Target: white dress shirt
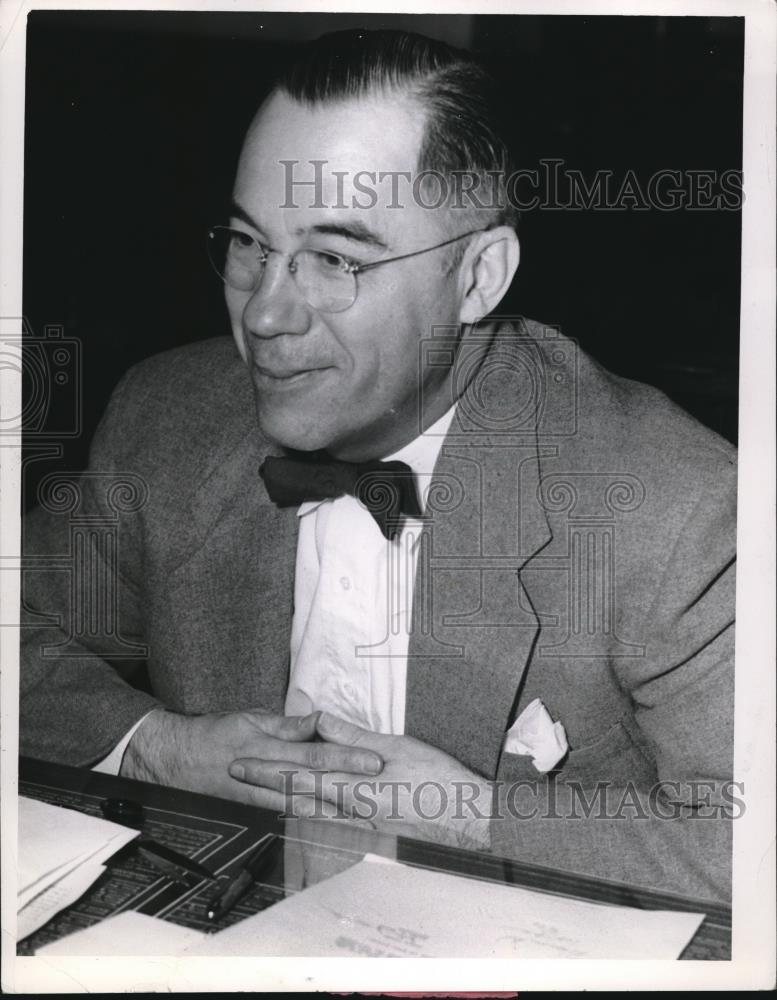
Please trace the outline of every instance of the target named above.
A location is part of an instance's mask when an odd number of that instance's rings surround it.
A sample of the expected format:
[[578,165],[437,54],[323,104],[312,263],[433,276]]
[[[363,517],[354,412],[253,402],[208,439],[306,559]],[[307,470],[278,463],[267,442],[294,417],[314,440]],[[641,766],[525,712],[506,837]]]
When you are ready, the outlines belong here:
[[[418,546],[422,525],[419,519],[405,516],[401,532],[392,540],[386,539],[371,513],[352,496],[347,495],[337,499],[303,503],[297,512],[300,519],[295,575],[294,613],[292,625],[290,678],[285,705],[286,715],[304,715],[315,710],[326,710],[366,729],[398,735],[404,732],[407,657]],[[455,405],[422,435],[384,460],[402,460],[413,470],[422,510],[426,508],[426,494],[444,437],[455,413]]]

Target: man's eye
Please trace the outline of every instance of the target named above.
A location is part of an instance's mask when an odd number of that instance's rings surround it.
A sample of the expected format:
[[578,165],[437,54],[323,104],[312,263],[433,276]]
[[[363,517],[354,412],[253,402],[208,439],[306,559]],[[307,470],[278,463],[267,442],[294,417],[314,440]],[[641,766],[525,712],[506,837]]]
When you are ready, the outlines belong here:
[[352,263],[341,256],[327,251],[314,251],[317,264],[322,270],[329,270],[336,271],[340,270],[344,271],[348,269],[348,264]]
[[257,242],[249,235],[243,232],[234,229],[231,234],[231,239],[233,247],[238,250],[242,250],[247,249]]

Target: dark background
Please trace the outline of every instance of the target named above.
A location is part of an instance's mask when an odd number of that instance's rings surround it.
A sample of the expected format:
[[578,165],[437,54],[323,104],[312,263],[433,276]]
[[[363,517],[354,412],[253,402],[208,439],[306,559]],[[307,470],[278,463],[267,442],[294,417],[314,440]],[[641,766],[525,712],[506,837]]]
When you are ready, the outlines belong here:
[[[32,343],[25,368],[26,506],[44,473],[83,467],[94,428],[117,381],[129,365],[160,350],[229,331],[220,283],[210,270],[205,251],[205,230],[222,218],[243,134],[275,70],[299,41],[342,27],[403,27],[432,35],[481,53],[501,83],[510,111],[514,144],[522,167],[536,167],[540,158],[560,158],[589,177],[602,168],[621,176],[631,167],[644,184],[655,170],[740,170],[744,19],[469,15],[249,14],[248,13],[34,12],[28,19],[25,164],[24,308]],[[617,373],[653,383],[730,440],[736,439],[740,255],[739,211],[563,211],[535,208],[521,219],[522,264],[501,313],[514,312],[557,326]],[[55,363],[51,324],[79,345]],[[49,379],[43,405],[38,390]]]

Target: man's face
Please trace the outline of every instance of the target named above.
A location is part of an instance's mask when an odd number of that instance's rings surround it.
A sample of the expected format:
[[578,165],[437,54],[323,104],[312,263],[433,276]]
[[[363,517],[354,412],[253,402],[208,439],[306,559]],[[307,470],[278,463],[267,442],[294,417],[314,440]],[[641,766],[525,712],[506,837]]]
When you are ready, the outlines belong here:
[[[432,246],[452,236],[442,210],[431,210],[413,203],[410,183],[399,188],[401,208],[392,208],[391,182],[374,183],[378,203],[369,208],[352,207],[352,196],[363,205],[370,200],[352,184],[355,173],[405,171],[414,177],[423,126],[422,110],[407,100],[380,97],[309,107],[276,93],[263,105],[248,133],[238,167],[230,225],[254,236],[264,246],[274,249],[254,292],[225,288],[234,337],[250,366],[262,431],[279,445],[301,450],[328,449],[334,456],[353,461],[390,455],[420,433],[418,400],[422,397],[425,426],[444,413],[450,403],[446,368],[428,368],[419,376],[419,345],[436,324],[456,324],[459,304],[456,275],[446,273],[447,248],[386,265],[357,276],[358,298],[347,310],[332,314],[312,308],[300,292],[285,255],[305,248],[332,251],[362,264]],[[295,185],[290,199],[285,161],[294,160],[293,180],[313,180],[313,160],[324,160],[322,187]]]

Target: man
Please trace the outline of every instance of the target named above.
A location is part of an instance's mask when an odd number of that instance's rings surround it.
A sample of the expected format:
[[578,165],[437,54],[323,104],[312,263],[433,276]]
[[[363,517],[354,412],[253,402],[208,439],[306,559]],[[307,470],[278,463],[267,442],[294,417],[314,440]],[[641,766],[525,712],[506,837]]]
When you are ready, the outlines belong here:
[[[485,77],[462,53],[407,33],[357,33],[325,37],[303,54],[263,103],[249,129],[238,166],[230,219],[210,234],[210,256],[222,279],[235,342],[209,341],[150,360],[130,372],[117,390],[93,444],[90,466],[70,511],[51,499],[30,521],[28,554],[42,556],[41,569],[26,574],[27,627],[21,677],[21,751],[307,815],[363,816],[376,826],[708,898],[729,893],[733,690],[733,568],[736,483],[733,450],[651,389],[612,377],[555,332],[521,320],[506,324],[492,319],[518,267],[518,242],[505,193],[509,159],[489,117]],[[73,628],[72,607],[116,572],[118,627]],[[47,572],[46,557],[69,552],[71,524],[102,524],[119,519],[116,559],[109,533],[90,532],[84,573]],[[110,664],[130,647],[147,647],[152,694],[129,688]],[[130,513],[110,489],[124,477],[144,494]],[[57,650],[50,617],[71,625]]]

